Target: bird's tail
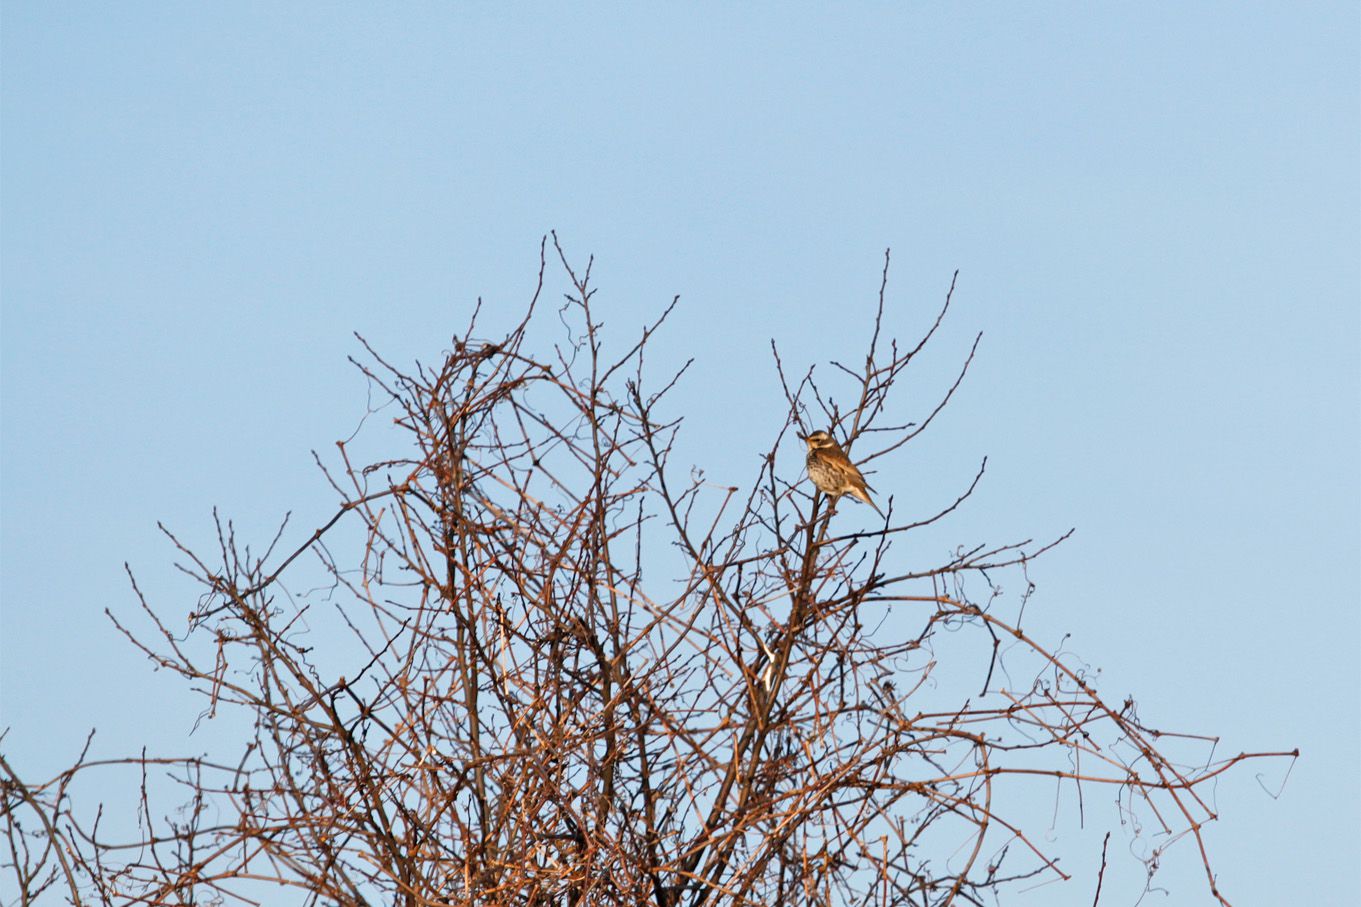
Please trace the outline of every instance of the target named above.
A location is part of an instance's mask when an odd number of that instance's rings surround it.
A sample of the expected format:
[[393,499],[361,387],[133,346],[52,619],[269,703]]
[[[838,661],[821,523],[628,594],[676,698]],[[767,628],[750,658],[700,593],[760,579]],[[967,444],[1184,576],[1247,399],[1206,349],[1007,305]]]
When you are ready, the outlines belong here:
[[881,517],[886,518],[884,513],[872,499],[866,490],[857,488],[853,488],[850,492],[856,498],[872,507]]

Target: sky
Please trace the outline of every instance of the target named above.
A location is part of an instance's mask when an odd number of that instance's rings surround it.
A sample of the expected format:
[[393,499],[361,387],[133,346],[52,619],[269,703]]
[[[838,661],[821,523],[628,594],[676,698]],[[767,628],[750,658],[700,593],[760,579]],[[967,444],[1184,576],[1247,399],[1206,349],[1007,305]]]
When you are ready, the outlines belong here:
[[[671,402],[687,419],[684,452],[722,482],[749,483],[781,417],[769,341],[799,367],[862,356],[886,248],[891,248],[889,328],[906,340],[927,326],[957,269],[956,304],[903,408],[918,415],[982,330],[976,366],[946,414],[873,482],[907,512],[924,513],[951,499],[987,455],[987,480],[950,529],[959,543],[1076,534],[1031,569],[1039,590],[1026,615],[1035,634],[1082,656],[1116,700],[1132,694],[1151,725],[1220,736],[1219,753],[1300,748],[1298,763],[1260,763],[1228,775],[1214,791],[1221,818],[1206,834],[1222,887],[1237,904],[1327,903],[1361,903],[1361,478],[1361,18],[1349,3],[558,5],[178,3],[66,4],[6,2],[0,24],[0,711],[6,757],[35,778],[69,764],[91,727],[102,755],[202,747],[190,733],[200,706],[117,638],[103,611],[134,615],[125,561],[159,609],[180,616],[193,606],[157,520],[197,545],[211,544],[213,506],[259,539],[289,510],[302,528],[325,521],[332,499],[309,455],[352,433],[366,405],[355,331],[396,361],[436,360],[481,297],[490,325],[518,313],[534,288],[541,236],[553,229],[578,263],[593,254],[600,313],[623,336],[681,297],[658,355],[697,362]],[[1186,845],[1169,854],[1150,903],[1209,903],[1199,863]],[[1090,904],[1092,887],[1079,883],[1027,893],[1014,903]],[[1133,904],[1142,886],[1126,870],[1102,903]]]

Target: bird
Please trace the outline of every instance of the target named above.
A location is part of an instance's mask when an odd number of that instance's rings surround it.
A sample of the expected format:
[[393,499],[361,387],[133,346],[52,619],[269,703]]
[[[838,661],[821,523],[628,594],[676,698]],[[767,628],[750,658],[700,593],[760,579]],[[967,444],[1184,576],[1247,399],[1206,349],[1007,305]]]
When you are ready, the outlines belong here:
[[806,463],[809,477],[818,490],[829,496],[834,502],[841,496],[847,494],[873,507],[882,517],[883,513],[867,493],[872,490],[859,470],[849,459],[847,455],[828,432],[819,430],[802,437],[808,447]]

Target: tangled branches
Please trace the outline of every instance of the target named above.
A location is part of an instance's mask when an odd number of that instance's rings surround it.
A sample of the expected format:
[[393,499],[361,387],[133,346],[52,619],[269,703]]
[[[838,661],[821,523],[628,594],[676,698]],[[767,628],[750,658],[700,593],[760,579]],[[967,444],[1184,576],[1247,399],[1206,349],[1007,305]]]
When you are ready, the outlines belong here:
[[[204,694],[207,712],[248,715],[251,737],[221,760],[136,758],[118,764],[140,772],[146,821],[135,840],[118,842],[70,803],[70,779],[111,766],[84,760],[47,783],[24,783],[2,762],[11,869],[23,902],[60,890],[75,903],[189,904],[255,900],[286,885],[302,904],[537,905],[977,904],[1023,879],[1068,879],[1005,797],[1004,785],[1038,779],[1118,790],[1123,809],[1145,811],[1163,833],[1193,838],[1221,903],[1200,830],[1214,816],[1199,788],[1247,755],[1185,769],[1162,751],[1169,737],[1141,725],[1130,704],[1108,704],[1081,669],[1040,644],[994,602],[990,571],[1020,570],[1056,541],[964,549],[943,565],[910,565],[894,546],[911,531],[945,518],[972,494],[978,479],[938,514],[907,521],[892,512],[875,530],[841,532],[832,507],[776,454],[794,433],[828,426],[863,466],[885,460],[920,434],[948,402],[972,361],[917,424],[887,424],[895,385],[949,311],[949,295],[930,330],[909,349],[883,338],[883,288],[863,369],[835,366],[857,394],[854,407],[842,413],[807,372],[793,381],[776,353],[788,416],[748,491],[715,486],[671,463],[680,422],[666,412],[679,373],[652,387],[644,357],[670,307],[623,356],[608,356],[593,305],[590,268],[574,270],[553,239],[570,291],[558,312],[568,336],[548,357],[533,351],[529,330],[543,315],[544,254],[535,296],[518,325],[495,341],[476,340],[477,316],[436,367],[403,372],[372,351],[360,366],[404,437],[401,456],[358,465],[347,441],[327,475],[341,501],[333,516],[293,550],[253,555],[223,523],[211,558],[174,541],[203,595],[181,637],[138,592],[151,633],[115,621],[130,643]],[[943,630],[977,633],[987,654],[964,693],[935,647]],[[147,772],[160,766],[189,792],[175,819],[152,824]],[[324,613],[330,632],[323,647],[303,631]],[[326,580],[309,594],[296,592],[319,570]]]

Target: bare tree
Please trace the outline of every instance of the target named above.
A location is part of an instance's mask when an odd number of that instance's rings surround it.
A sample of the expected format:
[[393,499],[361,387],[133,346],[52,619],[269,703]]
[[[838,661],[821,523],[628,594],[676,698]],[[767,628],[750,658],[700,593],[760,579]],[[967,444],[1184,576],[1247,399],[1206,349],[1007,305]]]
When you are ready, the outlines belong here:
[[[885,337],[885,274],[863,367],[835,366],[834,379],[855,403],[842,411],[809,369],[791,377],[772,344],[787,416],[748,490],[715,486],[672,460],[680,422],[665,404],[681,373],[653,381],[644,360],[671,306],[622,355],[607,353],[593,307],[590,266],[574,270],[553,237],[552,248],[571,288],[561,305],[544,304],[545,243],[536,291],[518,325],[497,340],[477,340],[477,314],[435,367],[395,368],[369,347],[360,367],[404,438],[388,458],[352,463],[353,441],[339,444],[339,466],[324,468],[340,503],[298,547],[281,551],[284,529],[257,555],[221,520],[211,555],[177,544],[182,566],[203,589],[184,635],[138,592],[148,631],[114,619],[129,642],[205,696],[205,711],[246,715],[252,732],[237,751],[210,758],[80,760],[48,782],[24,782],[1,757],[12,888],[26,905],[45,892],[81,904],[253,903],[287,885],[300,903],[350,905],[980,905],[1023,880],[1069,878],[1032,833],[1036,818],[1003,808],[999,781],[1107,789],[1173,839],[1186,836],[1200,849],[1211,893],[1223,904],[1201,830],[1215,815],[1198,791],[1214,777],[1256,753],[1186,766],[1165,750],[1177,738],[1142,725],[1131,702],[1107,703],[1080,664],[1036,642],[1020,625],[1024,603],[998,597],[997,574],[1025,572],[1030,560],[1062,540],[965,547],[943,564],[913,564],[894,545],[963,505],[984,472],[934,515],[885,518],[869,531],[845,531],[831,503],[775,453],[796,434],[827,428],[866,470],[916,439],[949,402],[975,355],[914,424],[894,415],[893,392],[949,311],[950,293],[920,340],[907,347]],[[120,841],[68,795],[74,777],[115,769],[133,772],[144,797],[140,834]],[[978,635],[985,657],[969,664],[946,663],[937,646],[944,631]],[[566,338],[546,353],[532,349],[531,325],[560,318]],[[343,629],[341,641],[315,647],[303,627],[323,612]],[[951,699],[943,673],[971,677],[969,692]],[[185,804],[153,823],[155,793]],[[182,797],[146,781],[160,772],[186,788]],[[299,592],[320,570],[323,588]]]

